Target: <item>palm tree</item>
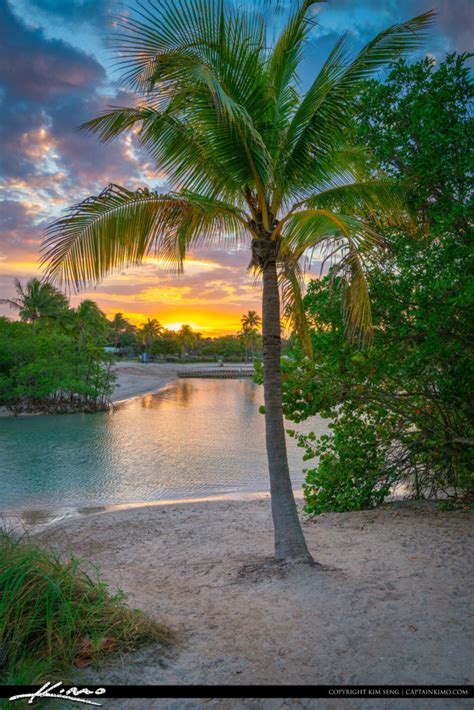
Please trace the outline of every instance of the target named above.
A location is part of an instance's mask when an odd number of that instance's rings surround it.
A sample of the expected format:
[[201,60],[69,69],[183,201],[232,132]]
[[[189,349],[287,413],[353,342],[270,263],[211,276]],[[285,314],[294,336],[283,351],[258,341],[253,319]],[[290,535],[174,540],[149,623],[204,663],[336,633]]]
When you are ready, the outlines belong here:
[[15,286],[17,294],[17,299],[0,299],[0,303],[8,305],[19,312],[20,319],[31,323],[35,333],[37,321],[44,318],[57,319],[66,313],[69,305],[67,299],[61,292],[48,282],[43,282],[36,278],[32,278],[27,282],[24,288],[19,280],[15,278]]
[[261,326],[261,319],[259,315],[254,310],[250,310],[245,314],[241,317],[242,331],[248,334],[251,346],[251,350],[252,362],[255,358],[255,336],[258,332]]
[[86,338],[89,338],[95,343],[102,338],[104,338],[107,330],[108,323],[104,314],[93,300],[85,299],[79,305],[72,313],[72,329],[78,333],[79,337],[79,346],[83,347]]
[[97,196],[87,198],[51,226],[43,248],[43,258],[49,278],[69,281],[79,288],[129,264],[139,264],[149,251],[181,270],[188,248],[217,239],[250,246],[251,268],[263,278],[263,349],[266,438],[277,559],[311,560],[298,517],[289,474],[281,397],[280,287],[307,349],[311,348],[301,305],[301,260],[316,247],[326,244],[334,258],[338,254],[345,290],[348,334],[355,335],[370,330],[370,306],[363,268],[377,258],[379,239],[371,224],[384,225],[402,211],[400,192],[384,177],[376,178],[368,172],[365,151],[350,144],[357,97],[363,83],[383,66],[419,46],[434,14],[426,13],[385,30],[352,57],[345,37],[340,39],[304,94],[297,78],[317,0],[298,0],[274,44],[266,18],[253,10],[235,9],[229,0],[178,0],[172,3],[142,3],[138,12],[123,18],[117,46],[125,83],[138,95],[136,107],[116,108],[84,125],[105,142],[133,129],[138,140],[177,191],[162,193],[144,188],[134,191],[112,184]]
[[148,352],[152,345],[155,340],[163,333],[164,329],[160,322],[156,319],[152,319],[148,318],[147,321],[140,326],[139,336],[145,347],[145,352]]
[[117,312],[111,321],[111,330],[114,344],[114,348],[117,349],[120,341],[120,337],[130,324],[128,320],[125,318],[121,312]]
[[191,325],[183,324],[177,333],[177,340],[180,346],[181,350],[182,358],[185,358],[189,350],[194,346],[199,335],[192,330]]

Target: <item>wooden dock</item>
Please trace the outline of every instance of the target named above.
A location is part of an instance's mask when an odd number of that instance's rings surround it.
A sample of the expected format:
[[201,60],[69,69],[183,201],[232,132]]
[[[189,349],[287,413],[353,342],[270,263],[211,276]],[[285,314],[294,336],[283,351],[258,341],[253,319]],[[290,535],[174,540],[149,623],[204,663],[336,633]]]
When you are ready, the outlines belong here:
[[225,379],[252,378],[256,372],[252,369],[244,368],[208,368],[210,369],[202,368],[202,369],[178,371],[177,374],[178,378],[202,378]]

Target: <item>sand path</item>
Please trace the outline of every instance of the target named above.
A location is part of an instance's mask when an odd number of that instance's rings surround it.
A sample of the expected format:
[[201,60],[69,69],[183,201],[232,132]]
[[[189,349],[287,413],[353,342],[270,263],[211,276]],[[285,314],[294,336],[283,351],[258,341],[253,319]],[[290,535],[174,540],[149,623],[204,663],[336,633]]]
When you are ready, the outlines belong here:
[[[111,586],[128,592],[131,604],[166,622],[178,632],[180,642],[174,653],[164,657],[157,647],[114,658],[95,675],[89,668],[85,677],[90,682],[133,684],[366,684],[465,684],[472,681],[472,590],[468,581],[472,564],[472,514],[437,511],[432,505],[394,504],[378,510],[357,513],[321,515],[316,522],[305,522],[305,533],[313,555],[325,568],[261,569],[272,550],[272,526],[268,500],[194,503],[128,510],[84,516],[51,527],[40,534],[42,540],[95,563]],[[281,707],[375,709],[432,707],[431,701],[391,700],[317,701],[265,700],[110,700],[106,705],[115,708],[172,708],[177,710],[207,707],[272,709]],[[473,708],[472,701],[444,699],[434,705],[439,708]]]

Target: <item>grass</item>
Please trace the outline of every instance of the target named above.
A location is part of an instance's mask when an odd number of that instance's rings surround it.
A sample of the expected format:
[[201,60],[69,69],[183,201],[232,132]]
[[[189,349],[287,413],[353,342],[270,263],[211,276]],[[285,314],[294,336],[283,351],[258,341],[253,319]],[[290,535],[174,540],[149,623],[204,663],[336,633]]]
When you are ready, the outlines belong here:
[[4,533],[0,533],[0,684],[37,684],[46,681],[71,680],[76,670],[97,660],[113,650],[133,650],[146,643],[158,642],[166,646],[173,642],[173,633],[164,626],[148,618],[141,612],[127,606],[124,592],[112,594],[105,583],[94,579],[87,573],[79,560],[62,561],[55,551],[38,547],[23,539],[17,540]]

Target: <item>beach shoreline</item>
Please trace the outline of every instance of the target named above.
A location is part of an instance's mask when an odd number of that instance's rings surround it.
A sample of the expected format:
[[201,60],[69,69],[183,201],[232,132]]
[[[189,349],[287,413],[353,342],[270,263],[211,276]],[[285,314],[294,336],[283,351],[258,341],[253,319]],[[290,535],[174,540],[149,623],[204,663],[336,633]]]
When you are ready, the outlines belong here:
[[113,371],[117,377],[114,391],[111,396],[111,402],[115,405],[126,401],[132,398],[143,396],[158,392],[166,387],[175,383],[178,371],[190,367],[186,364],[182,366],[178,363],[149,363],[145,364],[136,362],[120,361],[113,365]]
[[[121,588],[129,595],[130,604],[163,621],[178,633],[180,647],[161,665],[158,649],[148,648],[113,658],[98,671],[85,669],[83,682],[112,684],[432,684],[466,684],[470,680],[472,655],[469,578],[473,513],[442,511],[432,504],[409,502],[395,503],[370,511],[324,514],[303,523],[308,546],[320,567],[272,565],[273,537],[269,497],[254,500],[193,502],[92,514],[62,521],[32,537],[40,544],[52,545],[66,555],[82,556],[114,589]],[[128,701],[111,701],[113,707],[129,707]],[[446,701],[445,708],[459,707],[459,701]]]
[[[304,533],[317,565],[279,566],[272,561],[273,533],[269,493],[234,493],[206,498],[120,503],[68,510],[60,517],[52,510],[23,511],[30,519],[25,532],[36,544],[50,546],[65,556],[81,558],[89,569],[110,585],[111,591],[124,590],[131,606],[166,624],[177,633],[179,644],[164,657],[162,648],[146,647],[137,652],[111,656],[100,669],[84,668],[80,680],[82,684],[275,685],[347,684],[398,685],[465,685],[471,682],[473,635],[469,585],[474,514],[466,511],[447,512],[430,502],[398,501],[370,511],[325,514],[303,521]],[[118,363],[119,384],[114,395],[115,404],[161,390],[175,381],[178,370],[197,365]],[[140,708],[140,701],[103,699],[104,708]],[[176,700],[150,700],[150,708],[176,710]],[[237,710],[252,707],[238,700],[219,701],[219,708]],[[381,700],[376,710],[398,708],[398,700]],[[366,710],[366,699],[350,701],[351,710]],[[403,708],[424,707],[424,701],[403,700]],[[444,701],[447,709],[463,707],[460,699]],[[207,707],[204,701],[194,700],[191,708]],[[317,709],[335,706],[318,700]],[[272,710],[288,707],[274,700]]]

